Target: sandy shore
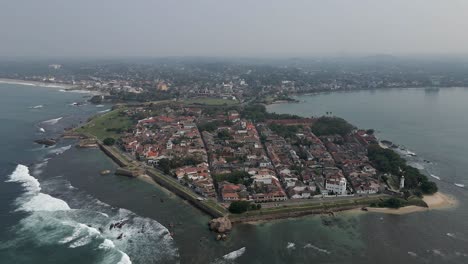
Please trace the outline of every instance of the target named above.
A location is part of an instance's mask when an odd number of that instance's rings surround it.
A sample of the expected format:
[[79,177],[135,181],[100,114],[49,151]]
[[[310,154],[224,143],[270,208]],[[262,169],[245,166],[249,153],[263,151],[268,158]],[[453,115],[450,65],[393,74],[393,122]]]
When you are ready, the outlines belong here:
[[437,209],[443,209],[456,207],[458,203],[457,199],[442,193],[438,192],[433,195],[428,195],[423,197],[424,202],[429,206],[427,207],[412,206],[414,205],[403,207],[398,209],[384,208],[374,208],[368,207],[368,212],[374,212],[392,214],[400,215],[405,214],[425,211]]
[[27,86],[38,87],[42,87],[56,89],[60,91],[67,92],[71,92],[88,94],[95,95],[104,95],[107,94],[100,91],[88,90],[79,87],[68,84],[56,83],[48,83],[35,81],[31,81],[15,79],[8,79],[0,78],[0,83],[23,85]]
[[16,79],[8,79],[0,78],[0,83],[13,84],[23,85],[32,86],[36,86],[52,88],[61,89],[70,89],[77,88],[73,86],[68,84],[54,83],[48,83],[36,81],[32,81]]

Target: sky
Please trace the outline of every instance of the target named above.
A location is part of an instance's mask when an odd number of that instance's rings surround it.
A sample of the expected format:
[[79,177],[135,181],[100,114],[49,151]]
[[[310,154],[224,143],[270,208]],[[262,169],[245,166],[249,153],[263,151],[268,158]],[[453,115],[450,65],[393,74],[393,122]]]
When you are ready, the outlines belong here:
[[181,56],[295,56],[373,54],[468,54],[468,0],[229,0],[8,0],[0,0],[0,56],[68,56],[72,57]]

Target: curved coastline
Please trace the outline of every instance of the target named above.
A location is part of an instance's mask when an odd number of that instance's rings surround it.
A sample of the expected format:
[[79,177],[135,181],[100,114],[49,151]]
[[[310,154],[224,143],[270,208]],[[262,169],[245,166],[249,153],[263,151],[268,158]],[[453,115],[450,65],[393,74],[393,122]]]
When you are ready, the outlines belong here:
[[369,212],[381,213],[397,215],[410,214],[408,213],[422,212],[432,210],[437,210],[453,208],[458,207],[459,201],[452,196],[445,194],[441,192],[438,192],[432,195],[424,195],[423,200],[427,205],[429,207],[424,207],[416,206],[412,205],[403,207],[397,209],[387,208],[375,208],[371,207],[367,208]]
[[72,89],[76,89],[78,88],[74,86],[69,84],[57,83],[49,83],[37,81],[33,81],[17,79],[14,79],[0,78],[0,83],[11,84],[23,85],[32,86],[37,86],[50,88],[63,89],[71,90]]

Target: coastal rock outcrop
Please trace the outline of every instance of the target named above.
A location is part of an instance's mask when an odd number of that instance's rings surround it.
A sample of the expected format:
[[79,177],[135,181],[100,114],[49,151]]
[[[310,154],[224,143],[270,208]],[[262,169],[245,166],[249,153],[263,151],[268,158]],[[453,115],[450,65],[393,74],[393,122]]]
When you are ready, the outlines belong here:
[[209,223],[210,230],[220,233],[225,233],[231,231],[232,227],[232,224],[230,220],[226,217],[219,217],[221,218],[216,218],[211,220]]
[[35,143],[47,146],[52,146],[56,144],[57,143],[56,140],[52,139],[49,139],[45,138],[43,139],[39,139],[34,141]]

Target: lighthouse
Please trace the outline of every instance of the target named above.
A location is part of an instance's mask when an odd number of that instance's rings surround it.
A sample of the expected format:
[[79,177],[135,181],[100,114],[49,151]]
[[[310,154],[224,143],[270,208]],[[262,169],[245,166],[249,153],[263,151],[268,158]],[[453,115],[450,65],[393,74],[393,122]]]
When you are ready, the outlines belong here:
[[405,181],[405,177],[403,176],[401,176],[400,181],[400,190],[404,188]]

